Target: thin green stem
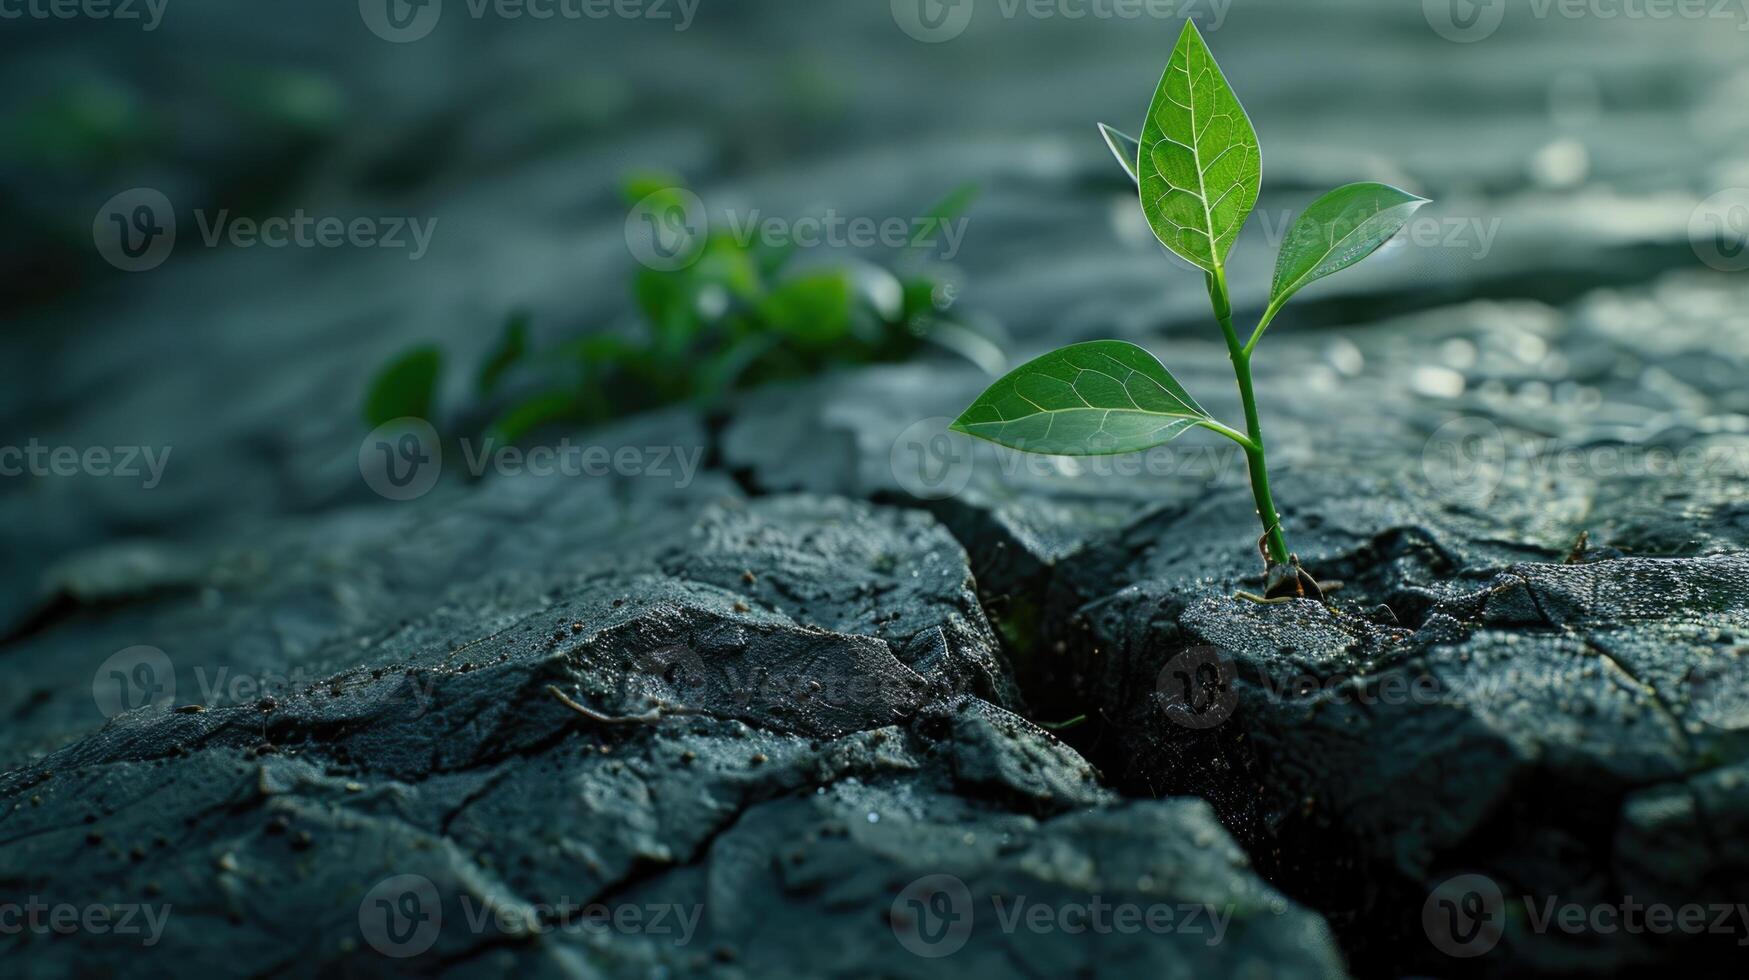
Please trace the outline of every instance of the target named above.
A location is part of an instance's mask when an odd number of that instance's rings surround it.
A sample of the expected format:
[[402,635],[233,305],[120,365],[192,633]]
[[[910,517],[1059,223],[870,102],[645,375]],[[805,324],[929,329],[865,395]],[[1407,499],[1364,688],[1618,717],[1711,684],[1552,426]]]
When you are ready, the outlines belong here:
[[1243,353],[1247,358],[1251,356],[1272,321],[1282,308],[1283,304],[1278,301],[1270,304],[1263,315],[1243,349]]
[[[1249,447],[1247,453],[1250,477],[1258,514],[1264,528],[1265,548],[1270,564],[1285,565],[1290,559],[1280,517],[1272,498],[1267,468],[1266,450],[1256,406],[1249,348],[1241,344],[1233,325],[1231,303],[1223,268],[1217,266],[1208,278],[1211,301],[1228,346],[1246,418]],[[1252,344],[1261,334],[1261,328],[1253,337]]]
[[1215,420],[1206,420],[1198,423],[1203,427],[1227,437],[1239,445],[1249,453],[1255,448],[1255,444],[1246,435]]

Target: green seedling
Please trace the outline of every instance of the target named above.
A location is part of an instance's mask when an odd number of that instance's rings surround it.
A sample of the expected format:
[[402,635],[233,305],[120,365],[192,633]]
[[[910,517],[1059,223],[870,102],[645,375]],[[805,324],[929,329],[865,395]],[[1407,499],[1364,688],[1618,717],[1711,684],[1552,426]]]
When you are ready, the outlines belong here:
[[1262,156],[1253,126],[1193,23],[1186,24],[1155,95],[1139,141],[1102,124],[1106,141],[1139,189],[1141,206],[1155,235],[1168,250],[1203,271],[1215,316],[1227,345],[1245,415],[1244,430],[1221,423],[1202,407],[1152,354],[1135,344],[1100,340],[1063,348],[1017,368],[990,387],[953,424],[955,430],[1024,452],[1064,456],[1103,456],[1145,451],[1200,427],[1231,439],[1244,450],[1263,534],[1259,545],[1268,566],[1267,601],[1321,596],[1316,582],[1302,571],[1291,552],[1271,488],[1251,369],[1252,357],[1272,321],[1294,295],[1309,284],[1358,263],[1388,242],[1427,200],[1380,183],[1358,183],[1334,190],[1308,207],[1293,224],[1281,248],[1268,304],[1247,340],[1236,333],[1225,267],[1232,246],[1259,198]]

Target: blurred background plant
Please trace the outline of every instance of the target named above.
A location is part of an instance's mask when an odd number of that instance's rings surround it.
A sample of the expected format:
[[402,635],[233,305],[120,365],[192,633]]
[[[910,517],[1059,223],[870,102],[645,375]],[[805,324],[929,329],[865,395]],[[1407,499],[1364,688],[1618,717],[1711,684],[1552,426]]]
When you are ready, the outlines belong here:
[[[838,366],[903,361],[930,347],[954,353],[995,374],[1004,366],[997,329],[989,319],[960,317],[954,309],[959,276],[952,264],[924,256],[921,232],[882,265],[864,258],[828,263],[801,263],[795,243],[779,243],[712,224],[682,268],[637,267],[629,284],[640,322],[625,329],[583,331],[539,348],[530,313],[510,313],[498,340],[474,368],[470,403],[448,408],[439,403],[446,357],[439,345],[420,345],[395,357],[375,374],[365,398],[364,419],[371,428],[402,417],[420,417],[446,430],[515,442],[544,427],[585,425],[678,403],[714,410],[735,390],[775,381],[811,376]],[[621,190],[629,208],[661,213],[697,200],[678,178],[646,172],[624,180]],[[961,218],[977,197],[977,186],[965,184],[925,211],[917,228],[938,228]]]

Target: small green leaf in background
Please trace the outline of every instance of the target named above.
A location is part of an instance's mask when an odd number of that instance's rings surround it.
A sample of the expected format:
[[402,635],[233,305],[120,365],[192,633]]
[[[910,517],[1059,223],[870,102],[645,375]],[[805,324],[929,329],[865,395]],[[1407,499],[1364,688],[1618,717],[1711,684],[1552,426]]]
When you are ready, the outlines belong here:
[[374,428],[401,417],[413,417],[431,421],[437,385],[442,369],[442,352],[434,346],[421,346],[408,351],[390,362],[378,372],[367,392],[364,412],[366,424]]
[[685,184],[681,179],[674,175],[658,171],[641,171],[625,176],[621,187],[622,197],[628,205],[638,204],[650,195],[684,188]]
[[1101,122],[1099,129],[1107,145],[1131,180],[1139,185],[1138,166],[1140,154],[1140,145],[1139,141]]
[[759,305],[760,317],[774,330],[807,345],[825,345],[844,337],[850,331],[853,290],[847,274],[840,269],[803,276],[779,285],[763,298]]
[[981,186],[974,181],[956,188],[924,213],[924,221],[919,223],[910,245],[914,247],[923,247],[940,240],[942,226],[954,222],[964,215],[981,193]]
[[1153,100],[1141,139],[1140,188],[1142,207],[1156,236],[1173,252],[1210,273],[1222,267],[1235,239],[1258,199],[1261,185],[1261,157],[1258,139],[1249,119],[1193,23],[1187,22]]
[[515,443],[530,431],[549,423],[567,420],[575,416],[579,407],[576,393],[569,391],[557,391],[538,395],[515,406],[494,422],[488,431],[488,435],[506,443]]
[[1116,341],[1098,341],[1065,347],[1021,366],[992,385],[951,427],[955,430],[1030,453],[1071,456],[1115,455],[1157,447],[1211,418],[1151,353],[1132,344]]
[[528,327],[531,317],[525,312],[516,312],[511,315],[496,346],[482,363],[476,382],[477,391],[483,396],[495,390],[503,375],[526,355]]
[[1382,183],[1356,183],[1334,190],[1309,206],[1294,222],[1279,254],[1271,296],[1271,305],[1279,306],[1306,285],[1359,263],[1388,242],[1429,201]]

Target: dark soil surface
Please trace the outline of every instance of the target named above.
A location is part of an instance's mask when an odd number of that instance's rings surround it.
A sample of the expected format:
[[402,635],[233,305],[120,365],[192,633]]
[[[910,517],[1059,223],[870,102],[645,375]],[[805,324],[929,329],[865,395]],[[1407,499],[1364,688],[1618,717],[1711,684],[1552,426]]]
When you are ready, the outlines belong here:
[[[13,276],[0,419],[21,443],[173,446],[161,486],[74,478],[0,482],[0,900],[163,910],[161,936],[0,930],[0,971],[10,976],[875,976],[1204,977],[1740,975],[1749,938],[1749,551],[1749,278],[1720,270],[1689,237],[1698,203],[1747,175],[1742,33],[1695,22],[1529,21],[1467,47],[1439,39],[1413,4],[1243,2],[1213,39],[1264,140],[1266,212],[1295,208],[1336,182],[1389,179],[1433,198],[1438,244],[1398,246],[1299,301],[1265,340],[1256,366],[1278,497],[1292,545],[1332,598],[1262,606],[1256,520],[1242,456],[1196,436],[1140,461],[1021,458],[941,434],[989,377],[945,354],[744,393],[718,412],[677,408],[570,435],[578,444],[689,454],[697,473],[586,478],[454,474],[413,502],[385,502],[359,478],[357,402],[373,366],[412,343],[438,339],[463,362],[486,348],[509,307],[527,306],[547,340],[631,320],[618,176],[645,165],[683,172],[707,199],[793,216],[825,204],[848,214],[907,214],[967,180],[984,186],[959,265],[961,307],[1003,324],[1016,361],[1062,343],[1112,336],[1150,347],[1217,416],[1236,415],[1230,370],[1196,276],[1161,259],[1091,122],[1135,120],[1175,25],[1007,23],[991,7],[963,40],[920,47],[895,29],[884,4],[741,3],[669,38],[640,23],[575,33],[453,19],[419,45],[385,45],[360,28],[351,5],[272,26],[193,0],[170,10],[180,50],[52,34],[0,63],[10,115],[73,84],[44,66],[88,58],[99,87],[177,133],[55,171],[34,158],[0,171],[0,215],[66,229],[65,249]],[[433,214],[444,231],[421,262],[379,252],[298,255],[189,246],[157,272],[124,280],[84,266],[89,213],[115,190],[154,181],[191,207],[338,200],[330,211]],[[213,105],[213,85],[252,64],[284,72],[284,103]],[[1263,233],[1246,235],[1232,265],[1241,307],[1257,304],[1273,253]],[[1703,909],[1704,927],[1598,928],[1595,911]],[[1158,915],[1134,928],[1076,929],[1103,908]]]

